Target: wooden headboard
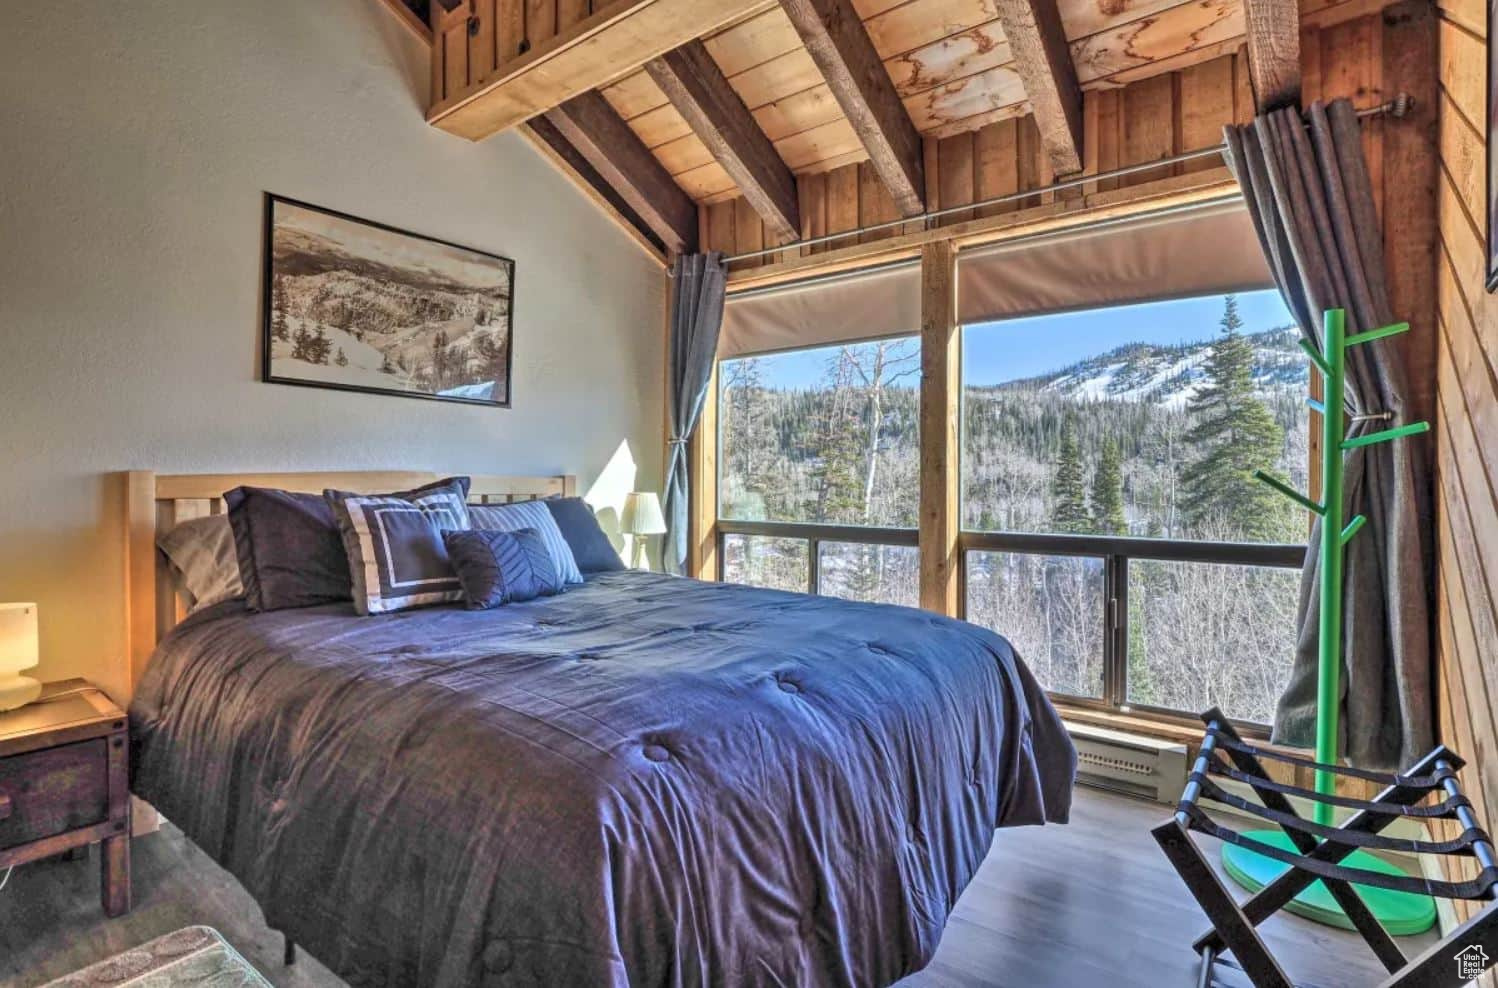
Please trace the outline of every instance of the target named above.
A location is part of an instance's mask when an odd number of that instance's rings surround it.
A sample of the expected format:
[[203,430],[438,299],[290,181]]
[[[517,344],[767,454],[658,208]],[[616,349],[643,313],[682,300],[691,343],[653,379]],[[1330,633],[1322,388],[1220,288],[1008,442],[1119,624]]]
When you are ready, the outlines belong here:
[[[133,690],[159,640],[186,615],[184,604],[176,593],[166,561],[156,547],[157,536],[183,520],[225,512],[223,493],[239,486],[256,486],[319,494],[329,488],[369,494],[415,488],[440,479],[445,475],[422,472],[340,472],[318,473],[162,475],[146,470],[124,473],[126,487],[124,528],[126,535],[127,676],[121,677]],[[469,501],[476,504],[499,504],[576,493],[576,478],[571,475],[540,477],[473,475]]]

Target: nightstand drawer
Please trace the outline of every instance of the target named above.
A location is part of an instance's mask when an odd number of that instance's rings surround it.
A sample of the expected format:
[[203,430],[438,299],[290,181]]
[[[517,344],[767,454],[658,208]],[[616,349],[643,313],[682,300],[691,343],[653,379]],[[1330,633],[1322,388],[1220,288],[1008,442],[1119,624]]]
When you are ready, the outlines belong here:
[[0,759],[0,849],[9,848],[106,821],[109,809],[107,739],[101,738]]

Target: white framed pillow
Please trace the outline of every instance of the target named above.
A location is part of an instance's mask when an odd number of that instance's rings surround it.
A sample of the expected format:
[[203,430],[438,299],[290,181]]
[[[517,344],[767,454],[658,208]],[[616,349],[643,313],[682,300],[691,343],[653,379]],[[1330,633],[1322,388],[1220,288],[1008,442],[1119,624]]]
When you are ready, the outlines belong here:
[[544,501],[536,500],[505,505],[473,506],[469,508],[472,529],[511,532],[527,529],[535,529],[542,539],[558,573],[567,585],[583,584],[584,580],[573,552],[561,531],[551,511]]
[[363,496],[327,491],[348,557],[355,608],[363,615],[386,613],[422,606],[463,600],[463,588],[449,558],[441,532],[470,529],[466,484],[456,480],[407,493],[377,496]]

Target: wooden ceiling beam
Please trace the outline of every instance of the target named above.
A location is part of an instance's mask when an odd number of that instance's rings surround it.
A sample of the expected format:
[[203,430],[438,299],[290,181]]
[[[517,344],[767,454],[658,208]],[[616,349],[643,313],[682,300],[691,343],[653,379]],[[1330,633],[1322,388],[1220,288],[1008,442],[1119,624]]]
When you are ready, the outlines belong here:
[[851,0],[781,0],[781,4],[869,155],[871,163],[903,216],[917,216],[925,211],[925,185],[922,141]]
[[1300,18],[1297,0],[1244,0],[1250,77],[1257,113],[1262,113],[1288,106],[1300,106],[1302,82],[1300,54]]
[[664,264],[666,252],[665,244],[646,222],[545,116],[530,121],[520,130],[539,151],[570,179],[655,259]]
[[1014,57],[1014,63],[1029,98],[1040,134],[1042,146],[1055,174],[1062,177],[1081,172],[1083,165],[1083,119],[1082,92],[1056,0],[997,0],[997,13]]
[[591,91],[571,99],[547,113],[544,118],[672,252],[687,253],[697,250],[698,217],[696,204],[601,94]]
[[701,41],[693,41],[646,64],[647,72],[738,187],[750,204],[776,235],[790,241],[801,236],[798,188],[795,177]]
[[575,97],[608,86],[641,67],[644,63],[740,19],[774,7],[774,0],[598,0],[591,15],[536,44],[523,54],[504,62],[487,78],[449,96],[428,109],[428,122],[443,130],[473,140],[482,140],[552,110]]

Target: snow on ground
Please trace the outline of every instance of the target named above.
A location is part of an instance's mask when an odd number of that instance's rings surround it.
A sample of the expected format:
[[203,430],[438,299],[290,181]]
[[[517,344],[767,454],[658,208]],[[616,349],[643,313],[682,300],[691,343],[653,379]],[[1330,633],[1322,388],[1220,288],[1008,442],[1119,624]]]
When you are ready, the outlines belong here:
[[[382,371],[387,359],[380,349],[341,329],[325,325],[321,327],[330,340],[331,347],[328,364],[317,364],[291,357],[294,341],[272,340],[271,359],[272,375],[279,377],[342,385],[386,390],[419,391],[412,383],[408,372],[397,369],[392,373]],[[387,339],[395,354],[392,361],[408,353],[414,354],[428,344],[415,342],[419,336],[428,336],[431,326],[413,328]],[[489,381],[446,389],[440,392],[442,396],[475,400],[494,401],[497,383]],[[288,319],[289,334],[294,339],[300,329],[315,334],[320,324],[292,317]],[[346,366],[339,365],[337,358],[340,348],[348,361]],[[456,322],[445,326],[451,331],[462,331]],[[471,320],[466,323],[467,332],[472,332],[474,328]]]
[[[1208,382],[1207,363],[1211,355],[1211,341],[1191,346],[1184,353],[1177,349],[1155,350],[1146,346],[1132,347],[1069,367],[1052,379],[1033,381],[1043,390],[1059,393],[1079,401],[1147,401],[1170,410],[1184,410]],[[1305,374],[1304,361],[1297,351],[1287,352],[1271,345],[1255,347],[1255,381],[1261,392],[1273,392],[1285,386],[1287,371],[1291,377]]]
[[442,390],[439,394],[443,396],[471,400],[493,401],[496,388],[496,382],[491,381]]
[[[323,326],[332,346],[328,365],[316,364],[291,357],[293,341],[272,340],[271,369],[274,376],[361,387],[400,390],[414,390],[406,374],[398,370],[393,375],[381,372],[384,357],[377,348],[338,328]],[[294,339],[299,329],[306,328],[307,332],[315,334],[319,324],[293,317],[288,319],[289,334]],[[340,366],[336,361],[340,348],[348,359],[348,366]]]

